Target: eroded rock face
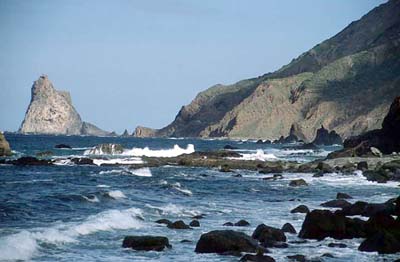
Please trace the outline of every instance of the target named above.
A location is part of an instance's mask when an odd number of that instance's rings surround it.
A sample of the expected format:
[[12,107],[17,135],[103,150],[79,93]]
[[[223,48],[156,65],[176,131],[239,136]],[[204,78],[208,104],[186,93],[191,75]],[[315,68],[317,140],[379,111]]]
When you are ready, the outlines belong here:
[[12,154],[9,143],[8,142],[4,136],[2,132],[0,132],[0,156],[10,156]]
[[72,104],[71,96],[68,92],[56,90],[51,82],[46,75],[42,75],[39,79],[34,82],[31,91],[31,100],[22,123],[19,130],[20,133],[31,134],[74,135],[106,135],[107,133],[93,125],[82,121],[80,116]]

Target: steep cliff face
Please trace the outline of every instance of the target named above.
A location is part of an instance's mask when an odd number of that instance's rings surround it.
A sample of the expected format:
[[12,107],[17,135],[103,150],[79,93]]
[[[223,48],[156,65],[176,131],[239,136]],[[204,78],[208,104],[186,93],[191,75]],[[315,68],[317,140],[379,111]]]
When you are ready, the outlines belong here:
[[31,90],[31,101],[26,112],[24,119],[19,130],[20,133],[30,134],[77,135],[105,135],[109,133],[104,131],[91,124],[82,121],[80,116],[72,104],[72,102],[69,92],[56,90],[46,75],[43,75],[36,81],[34,83]]
[[288,135],[293,124],[300,128],[306,139],[311,140],[315,135],[317,129],[322,125],[331,130],[335,130],[343,137],[355,135],[380,126],[393,98],[400,93],[400,14],[400,0],[393,0],[374,9],[359,20],[351,24],[335,36],[321,43],[277,71],[257,78],[242,81],[233,85],[213,87],[201,93],[188,105],[182,108],[173,122],[165,128],[148,132],[153,136],[189,136],[274,139]]

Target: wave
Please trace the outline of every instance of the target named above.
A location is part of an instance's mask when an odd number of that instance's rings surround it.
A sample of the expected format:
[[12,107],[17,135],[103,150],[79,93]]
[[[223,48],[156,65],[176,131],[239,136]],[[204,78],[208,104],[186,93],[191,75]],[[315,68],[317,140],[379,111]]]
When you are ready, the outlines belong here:
[[61,223],[49,228],[42,228],[30,231],[24,230],[20,232],[6,236],[0,238],[0,243],[1,249],[0,256],[0,260],[29,260],[39,252],[41,245],[53,244],[58,245],[66,243],[77,242],[79,236],[81,236],[95,233],[99,231],[107,231],[119,229],[138,229],[144,226],[140,220],[142,220],[142,214],[140,209],[134,208],[123,210],[109,210],[90,216],[84,221],[80,223],[71,223],[66,225]]
[[185,207],[173,204],[167,204],[169,205],[159,207],[148,204],[145,205],[145,206],[152,209],[155,209],[157,213],[161,216],[170,215],[181,217],[191,217],[202,214],[200,212],[196,210],[189,209]]
[[122,165],[142,164],[145,163],[139,158],[116,158],[112,159],[93,159],[93,162],[94,164],[99,166],[103,164]]
[[152,175],[151,170],[149,168],[145,167],[146,168],[134,169],[132,170],[128,170],[129,173],[136,176],[149,177],[153,176]]
[[270,153],[266,153],[262,150],[261,149],[257,149],[256,153],[241,153],[242,157],[232,157],[228,159],[246,160],[252,160],[269,161],[273,161],[278,159],[274,154]]
[[194,145],[192,144],[188,144],[186,149],[179,147],[176,143],[172,149],[168,149],[152,150],[147,147],[143,148],[133,148],[129,150],[125,150],[122,155],[136,156],[141,157],[139,156],[156,157],[175,157],[184,154],[190,154],[195,152]]
[[83,199],[87,200],[85,201],[96,203],[101,201],[96,197],[98,196],[93,195],[83,196],[85,195],[81,196],[83,197]]
[[106,195],[114,199],[117,199],[126,198],[125,194],[122,191],[118,190],[112,190],[114,191],[110,191],[106,193]]

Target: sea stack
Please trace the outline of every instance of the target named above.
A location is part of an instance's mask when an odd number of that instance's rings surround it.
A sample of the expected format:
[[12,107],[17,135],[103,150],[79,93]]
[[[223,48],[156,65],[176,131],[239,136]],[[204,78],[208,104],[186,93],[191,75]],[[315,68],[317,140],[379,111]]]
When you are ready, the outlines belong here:
[[10,146],[3,133],[1,131],[0,133],[0,156],[10,156],[12,153],[10,147]]
[[72,100],[69,92],[56,90],[47,75],[42,75],[34,83],[31,90],[31,100],[20,128],[18,132],[26,134],[40,134],[63,135],[88,135],[103,136],[108,135],[108,133],[89,123],[83,122],[80,116],[72,104]]

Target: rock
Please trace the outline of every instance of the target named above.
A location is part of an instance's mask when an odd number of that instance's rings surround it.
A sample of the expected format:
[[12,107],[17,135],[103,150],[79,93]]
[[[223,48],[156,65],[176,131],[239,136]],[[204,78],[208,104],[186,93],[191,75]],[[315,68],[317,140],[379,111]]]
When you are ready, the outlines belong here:
[[9,161],[14,165],[21,166],[32,166],[51,165],[53,164],[51,160],[42,159],[38,159],[34,157],[29,157],[22,157],[16,160]]
[[330,132],[322,126],[321,127],[321,128],[317,130],[316,136],[313,142],[312,143],[316,145],[327,145],[342,144],[343,142],[340,136],[333,130]]
[[224,226],[233,226],[235,225],[231,222],[227,222],[222,225]]
[[54,153],[51,151],[42,151],[35,154],[37,157],[48,157],[53,155]]
[[71,162],[77,165],[92,165],[94,164],[93,159],[87,158],[73,158],[72,157]]
[[367,202],[359,201],[358,201],[353,204],[349,206],[342,208],[343,209],[339,212],[342,214],[346,216],[348,216],[361,215],[364,211],[365,207],[369,204]]
[[19,129],[19,133],[30,134],[41,134],[64,135],[91,135],[87,132],[84,133],[84,122],[82,121],[80,116],[73,106],[70,94],[65,91],[57,91],[46,75],[42,75],[33,85],[31,91],[31,100],[25,115],[25,117]]
[[183,220],[180,220],[176,221],[170,224],[167,224],[167,227],[173,229],[190,229],[190,226],[186,225]]
[[122,137],[130,137],[130,135],[128,131],[127,130],[126,128],[121,136]]
[[257,255],[245,254],[240,260],[240,262],[275,262],[275,258],[274,260],[272,257],[264,255]]
[[231,170],[230,167],[228,165],[224,165],[218,170],[221,172],[233,172],[232,168]]
[[306,186],[308,185],[304,179],[298,179],[290,181],[289,186],[295,187],[302,186]]
[[290,256],[287,256],[287,257],[290,261],[305,262],[307,261],[306,257],[303,255],[294,255]]
[[171,221],[167,219],[160,219],[154,222],[158,224],[163,224],[167,225],[172,224],[172,221]]
[[294,227],[290,223],[286,223],[282,226],[281,230],[284,232],[295,234],[297,233]]
[[395,204],[391,202],[383,203],[369,203],[361,201],[357,201],[357,202],[349,206],[344,207],[338,212],[346,216],[352,216],[359,215],[367,217],[370,217],[375,215],[379,213],[389,214],[393,214],[393,213],[395,209]]
[[90,123],[86,122],[82,122],[81,133],[81,135],[86,136],[108,136],[115,137],[119,136],[114,132],[111,132],[105,131]]
[[181,240],[180,243],[192,243],[193,241],[185,239],[183,240]]
[[135,250],[154,251],[161,251],[165,249],[167,246],[167,248],[171,248],[168,238],[160,236],[126,236],[123,241],[122,247],[127,248],[131,248]]
[[65,144],[59,144],[55,145],[55,148],[58,149],[69,149],[73,148],[69,145]]
[[330,243],[329,242],[328,247],[337,248],[346,248],[347,246],[346,244],[340,243]]
[[324,173],[333,173],[334,171],[334,169],[328,164],[323,162],[319,162],[317,166],[317,170],[318,169]]
[[105,143],[107,144],[100,144],[85,152],[86,154],[97,155],[110,155],[121,154],[124,152],[124,148],[119,144]]
[[341,208],[350,206],[352,204],[347,201],[343,199],[335,199],[337,200],[333,200],[322,203],[321,206],[326,207],[337,208]]
[[368,163],[366,161],[362,161],[357,164],[357,169],[363,171],[368,170]]
[[199,214],[201,215],[196,215],[191,218],[195,219],[203,219],[205,216],[205,214]]
[[230,145],[226,145],[225,144],[224,149],[229,150],[234,150],[239,148]]
[[1,131],[0,134],[0,157],[3,156],[11,156],[12,154],[10,147],[10,146],[3,133]]
[[283,231],[280,229],[268,226],[264,224],[259,224],[261,225],[258,225],[254,232],[253,231],[252,237],[262,243],[264,247],[269,247],[273,246],[276,242],[286,242],[286,237]]
[[240,220],[233,225],[235,226],[241,227],[250,226],[250,223],[248,221],[244,220]]
[[312,212],[308,213],[303,223],[302,228],[299,234],[299,238],[314,239],[321,240],[327,237],[331,237],[337,239],[347,239],[352,238],[365,237],[364,226],[365,222],[359,219],[354,219],[348,218],[341,214],[336,213],[326,210],[313,210]]
[[368,252],[377,252],[380,254],[387,254],[400,252],[400,242],[399,238],[397,238],[392,234],[386,231],[380,231],[369,237],[362,242],[359,247],[358,250]]
[[201,235],[199,240],[196,245],[195,252],[200,253],[221,253],[233,251],[244,252],[255,252],[258,245],[256,241],[249,236],[241,232],[237,232],[232,230],[216,230]]
[[381,157],[383,156],[382,152],[377,148],[373,147],[370,147],[371,152],[374,156]]
[[200,227],[200,222],[197,220],[192,220],[189,224],[189,226],[194,227]]
[[353,198],[349,195],[345,193],[338,192],[336,196],[336,199],[351,199]]
[[299,205],[299,206],[291,210],[290,213],[309,213],[310,211],[308,207],[304,205]]

